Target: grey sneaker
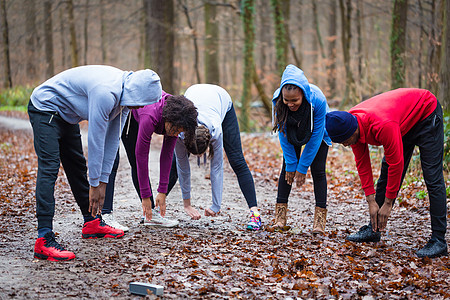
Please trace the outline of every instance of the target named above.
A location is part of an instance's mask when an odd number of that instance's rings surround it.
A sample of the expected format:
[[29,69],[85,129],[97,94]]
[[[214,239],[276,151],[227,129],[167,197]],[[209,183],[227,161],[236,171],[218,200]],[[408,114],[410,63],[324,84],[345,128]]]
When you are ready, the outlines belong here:
[[109,214],[102,214],[102,220],[108,225],[114,228],[122,230],[125,232],[128,232],[129,230],[130,229],[126,226],[122,225],[116,221],[112,213]]
[[143,224],[147,226],[164,227],[174,227],[178,225],[180,221],[176,220],[171,220],[167,218],[161,216],[160,212],[156,209],[152,209],[152,219],[149,221],[145,220],[144,216],[141,220],[141,224]]

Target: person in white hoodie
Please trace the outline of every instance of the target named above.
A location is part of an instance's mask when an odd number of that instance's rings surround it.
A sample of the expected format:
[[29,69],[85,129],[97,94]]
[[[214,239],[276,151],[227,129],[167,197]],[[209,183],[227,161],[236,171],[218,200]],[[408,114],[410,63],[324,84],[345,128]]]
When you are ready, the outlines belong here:
[[[29,102],[28,113],[33,129],[35,150],[38,158],[38,171],[36,185],[36,213],[38,224],[38,237],[35,243],[34,258],[56,261],[75,259],[75,254],[65,249],[56,241],[53,231],[53,219],[55,211],[54,189],[60,166],[62,164],[75,199],[82,213],[84,220],[81,238],[117,238],[123,236],[124,232],[106,225],[102,220],[100,215],[104,200],[107,183],[119,145],[120,137],[129,109],[142,107],[149,104],[158,102],[161,98],[162,90],[159,75],[148,69],[135,72],[121,70],[110,66],[93,65],[73,68],[62,72],[49,79],[34,89]],[[88,120],[88,168],[83,153],[80,130],[78,122]],[[89,181],[87,175],[87,169],[89,169]]]

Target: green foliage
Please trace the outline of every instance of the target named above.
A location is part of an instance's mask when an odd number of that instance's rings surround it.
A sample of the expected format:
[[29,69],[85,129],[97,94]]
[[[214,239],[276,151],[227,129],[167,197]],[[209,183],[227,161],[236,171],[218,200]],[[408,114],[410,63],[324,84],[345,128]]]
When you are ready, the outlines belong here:
[[25,106],[25,108],[28,103],[34,87],[29,86],[16,86],[9,89],[5,89],[0,92],[0,108],[6,109],[4,108],[8,106],[10,111],[11,107],[15,110],[16,107]]
[[415,194],[416,198],[417,198],[421,200],[425,198],[427,196],[427,192],[423,190],[420,191],[415,193],[417,194]]
[[450,112],[445,112],[444,115],[444,170],[448,172],[450,172]]

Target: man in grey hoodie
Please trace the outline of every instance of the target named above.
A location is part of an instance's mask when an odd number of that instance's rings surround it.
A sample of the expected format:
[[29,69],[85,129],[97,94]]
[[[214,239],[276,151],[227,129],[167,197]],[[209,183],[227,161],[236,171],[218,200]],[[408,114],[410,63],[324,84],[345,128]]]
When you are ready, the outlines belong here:
[[[120,135],[129,110],[157,102],[161,99],[162,90],[159,75],[148,69],[135,72],[125,71],[109,66],[92,65],[73,68],[58,74],[44,82],[33,91],[28,108],[28,113],[33,129],[35,150],[38,157],[38,171],[36,185],[36,212],[38,223],[38,237],[36,241],[34,254],[36,258],[55,261],[75,259],[74,253],[66,250],[56,241],[52,226],[55,209],[54,189],[61,161],[74,197],[83,215],[84,221],[82,238],[115,238],[123,236],[124,232],[106,225],[100,217],[105,195],[105,190],[119,144]],[[88,120],[88,168],[83,152],[78,122]],[[87,168],[89,172],[89,181],[87,177]]]

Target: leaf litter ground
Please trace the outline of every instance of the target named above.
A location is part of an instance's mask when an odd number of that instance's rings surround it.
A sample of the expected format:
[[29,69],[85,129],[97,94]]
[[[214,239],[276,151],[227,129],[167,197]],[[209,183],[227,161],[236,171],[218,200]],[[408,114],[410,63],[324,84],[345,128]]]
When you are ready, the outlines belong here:
[[[164,285],[164,299],[237,299],[260,298],[283,299],[295,298],[342,299],[414,299],[421,298],[442,299],[450,297],[450,261],[448,257],[430,260],[415,258],[414,251],[425,244],[430,234],[430,225],[427,198],[419,200],[414,196],[424,188],[419,179],[406,182],[400,194],[401,203],[395,206],[382,241],[376,244],[356,244],[345,241],[345,236],[367,223],[368,217],[351,151],[336,147],[330,148],[327,165],[328,185],[328,204],[327,235],[318,237],[311,234],[314,206],[312,180],[308,174],[305,186],[299,189],[294,187],[289,201],[288,222],[290,230],[283,232],[273,232],[268,225],[272,224],[277,182],[282,158],[279,144],[273,135],[243,135],[245,155],[254,176],[259,204],[266,229],[258,232],[247,231],[248,209],[231,168],[225,163],[224,194],[221,215],[215,218],[204,217],[197,221],[190,220],[184,212],[178,183],[167,199],[168,217],[180,219],[179,227],[171,229],[150,228],[138,225],[141,210],[140,203],[132,185],[129,166],[123,152],[116,183],[115,218],[130,227],[130,231],[121,239],[82,240],[81,235],[82,219],[62,170],[56,184],[56,211],[54,226],[58,241],[78,256],[71,262],[57,263],[37,260],[32,257],[36,231],[34,189],[37,170],[37,162],[32,143],[32,134],[29,129],[13,129],[3,122],[0,129],[0,248],[2,255],[0,266],[0,299],[15,298],[110,298],[127,299],[140,298],[129,293],[128,284],[134,281]],[[208,178],[208,166],[197,167],[194,159],[191,163],[193,188],[191,201],[201,211],[210,204],[210,184]],[[161,140],[156,139],[151,149],[150,166],[153,185],[157,184],[159,172],[158,160]],[[13,119],[16,126],[21,120]]]

